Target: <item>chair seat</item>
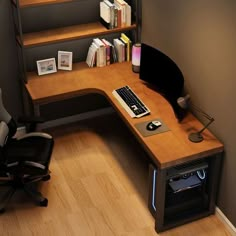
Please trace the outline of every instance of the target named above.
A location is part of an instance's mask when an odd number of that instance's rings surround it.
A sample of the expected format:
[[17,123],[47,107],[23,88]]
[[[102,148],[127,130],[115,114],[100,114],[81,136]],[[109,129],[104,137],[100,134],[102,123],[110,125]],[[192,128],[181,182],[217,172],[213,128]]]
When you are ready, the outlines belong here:
[[19,159],[24,160],[39,162],[43,164],[47,162],[50,158],[50,156],[52,151],[53,143],[53,139],[46,139],[42,137],[30,137],[25,139],[17,140],[13,140],[10,142],[5,146],[3,151],[8,163],[19,161]]
[[14,139],[9,142],[3,149],[4,156],[8,162],[4,163],[9,167],[9,172],[15,173],[16,169],[20,167],[20,172],[27,174],[41,174],[46,173],[49,165],[52,151],[54,142],[53,139],[46,139],[42,137],[38,136],[33,136],[35,137],[30,137],[18,140]]

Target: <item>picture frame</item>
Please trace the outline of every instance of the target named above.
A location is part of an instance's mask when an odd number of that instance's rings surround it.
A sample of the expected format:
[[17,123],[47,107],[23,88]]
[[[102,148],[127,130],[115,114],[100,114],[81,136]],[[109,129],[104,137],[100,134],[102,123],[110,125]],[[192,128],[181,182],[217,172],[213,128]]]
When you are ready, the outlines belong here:
[[72,63],[73,53],[68,51],[58,51],[58,69],[63,70],[72,70]]
[[47,58],[49,59],[39,60],[36,62],[37,64],[38,75],[42,75],[49,74],[57,72],[56,63],[56,62],[55,58]]

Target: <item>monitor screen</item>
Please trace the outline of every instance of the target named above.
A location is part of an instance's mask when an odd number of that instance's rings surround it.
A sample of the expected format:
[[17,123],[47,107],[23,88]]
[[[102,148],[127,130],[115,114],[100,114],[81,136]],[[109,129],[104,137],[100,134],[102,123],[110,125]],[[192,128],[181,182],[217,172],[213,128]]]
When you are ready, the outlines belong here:
[[159,50],[155,48],[144,43],[142,43],[141,46],[140,72],[140,79],[145,81],[149,84],[158,92],[169,102],[172,107],[177,118],[180,122],[183,118],[185,113],[183,109],[179,107],[177,103],[177,99],[182,96],[183,89],[184,85],[184,78],[182,72],[173,60]]

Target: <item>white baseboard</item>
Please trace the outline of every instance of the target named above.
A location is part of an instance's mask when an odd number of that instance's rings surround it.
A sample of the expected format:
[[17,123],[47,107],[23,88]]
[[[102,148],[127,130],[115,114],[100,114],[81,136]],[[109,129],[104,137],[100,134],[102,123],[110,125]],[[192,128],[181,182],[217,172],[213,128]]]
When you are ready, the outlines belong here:
[[[79,114],[77,115],[70,116],[54,120],[45,122],[42,124],[38,124],[39,130],[42,129],[43,129],[57,126],[74,122],[88,119],[98,117],[98,116],[110,114],[114,112],[114,110],[112,107],[108,107],[108,108],[99,109],[97,110]],[[17,130],[16,136],[18,136],[25,133],[26,130],[25,127],[18,127]]]
[[216,208],[215,215],[217,216],[229,231],[232,235],[232,236],[236,236],[236,229],[233,225],[223,213],[217,206]]

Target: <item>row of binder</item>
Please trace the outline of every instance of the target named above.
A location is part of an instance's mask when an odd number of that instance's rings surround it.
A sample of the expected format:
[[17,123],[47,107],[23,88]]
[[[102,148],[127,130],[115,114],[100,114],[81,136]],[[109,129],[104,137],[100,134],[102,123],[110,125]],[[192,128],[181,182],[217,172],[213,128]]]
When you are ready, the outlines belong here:
[[89,67],[95,67],[93,66],[101,67],[112,64],[112,63],[119,62],[130,61],[131,59],[132,42],[128,36],[124,33],[121,33],[121,34],[120,38],[115,38],[114,37],[113,42],[111,42],[104,38],[100,39],[101,38],[94,38],[88,50],[86,61]]

